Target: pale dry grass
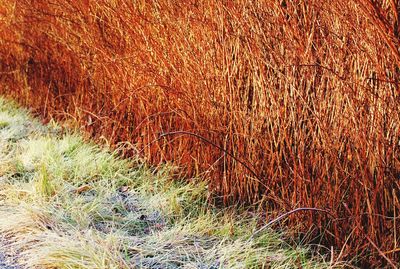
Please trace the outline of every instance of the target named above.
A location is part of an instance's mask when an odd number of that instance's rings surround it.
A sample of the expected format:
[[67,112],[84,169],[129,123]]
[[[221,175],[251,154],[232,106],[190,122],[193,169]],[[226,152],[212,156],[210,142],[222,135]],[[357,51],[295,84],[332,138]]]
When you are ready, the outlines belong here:
[[[200,175],[209,180],[209,189],[218,203],[252,202],[265,201],[265,211],[286,212],[298,206],[323,208],[332,212],[332,216],[313,212],[292,215],[290,224],[304,223],[325,232],[324,244],[343,248],[343,255],[364,255],[368,264],[380,259],[379,250],[388,254],[392,260],[399,260],[399,223],[392,220],[398,218],[400,189],[398,179],[400,174],[399,47],[398,0],[369,0],[297,1],[247,0],[229,1],[207,0],[201,2],[164,0],[148,1],[72,1],[6,1],[1,2],[0,51],[1,91],[16,98],[48,119],[57,118],[82,127],[91,135],[111,145],[126,145],[122,152],[133,155],[138,153],[154,165],[172,161],[189,175]],[[375,249],[368,238],[381,250]]]
[[135,268],[292,268],[300,266],[304,268],[338,268],[346,265],[311,251],[304,246],[291,246],[285,243],[277,233],[269,230],[250,238],[257,225],[257,218],[252,217],[244,210],[241,214],[208,206],[206,184],[201,182],[179,183],[171,179],[172,168],[165,166],[156,169],[147,167],[139,161],[122,160],[106,149],[84,141],[79,135],[64,133],[56,125],[45,127],[31,117],[24,111],[17,109],[0,98],[0,120],[6,124],[0,130],[0,236],[4,239],[1,251],[11,253],[23,268],[114,269]]

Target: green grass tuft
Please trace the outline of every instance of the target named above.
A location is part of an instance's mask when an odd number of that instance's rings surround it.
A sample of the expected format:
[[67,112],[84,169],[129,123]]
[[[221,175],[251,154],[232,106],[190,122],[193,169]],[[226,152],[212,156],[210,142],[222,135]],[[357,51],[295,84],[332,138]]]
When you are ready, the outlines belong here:
[[213,208],[207,202],[207,182],[181,183],[170,179],[174,169],[167,166],[150,169],[144,162],[119,159],[115,153],[84,140],[77,134],[57,134],[49,127],[42,126],[25,112],[0,99],[0,120],[7,119],[9,126],[0,129],[0,233],[8,241],[2,250],[18,253],[16,257],[19,263],[26,268],[64,268],[73,269],[148,268],[323,268],[343,267],[337,262],[325,261],[326,256],[314,257],[306,247],[291,247],[282,240],[278,233],[268,230],[254,239],[249,240],[257,225],[257,218],[243,212]]

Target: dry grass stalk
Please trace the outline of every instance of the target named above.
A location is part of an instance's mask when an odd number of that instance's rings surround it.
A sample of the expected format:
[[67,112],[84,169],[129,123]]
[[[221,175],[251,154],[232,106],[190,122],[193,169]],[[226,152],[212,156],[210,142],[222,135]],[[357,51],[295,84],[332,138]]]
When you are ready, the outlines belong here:
[[[213,191],[222,196],[225,203],[239,200],[252,203],[272,194],[263,186],[267,185],[284,202],[267,204],[270,209],[289,210],[297,206],[323,208],[334,212],[336,219],[327,219],[317,214],[295,216],[292,220],[327,229],[331,235],[328,239],[352,253],[370,254],[368,241],[357,229],[346,244],[345,240],[357,222],[373,242],[393,260],[399,260],[398,241],[399,222],[393,222],[394,212],[399,212],[400,187],[398,180],[400,173],[400,122],[398,1],[343,0],[325,1],[221,1],[209,0],[200,2],[163,0],[151,1],[71,1],[3,1],[0,6],[3,22],[0,28],[1,90],[34,108],[37,113],[79,124],[93,136],[103,137],[114,146],[127,141],[139,149],[148,160],[156,164],[171,160],[186,168],[189,174],[201,174],[208,178]],[[159,140],[159,134],[177,131],[192,132],[207,139],[252,167],[262,181],[257,180],[245,167],[219,150],[191,136],[166,136]],[[345,209],[345,203],[351,211],[350,216]]]

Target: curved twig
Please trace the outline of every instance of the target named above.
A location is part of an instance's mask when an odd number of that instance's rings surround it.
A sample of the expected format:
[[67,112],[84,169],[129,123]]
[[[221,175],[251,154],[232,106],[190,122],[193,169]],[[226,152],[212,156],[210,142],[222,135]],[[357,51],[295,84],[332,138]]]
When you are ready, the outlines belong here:
[[270,197],[278,203],[283,204],[288,208],[290,208],[290,203],[278,197],[273,191],[273,190],[263,183],[262,179],[251,167],[228,151],[222,147],[213,142],[206,138],[198,134],[187,131],[172,131],[174,132],[161,133],[158,138],[150,142],[148,145],[158,141],[164,137],[168,136],[177,135],[187,135],[195,137],[200,140],[209,144],[218,149],[222,151],[242,165],[252,174],[259,184],[261,184],[265,189],[269,191],[271,196]]
[[285,213],[274,219],[270,221],[266,224],[254,232],[250,237],[248,241],[252,240],[255,236],[273,224],[290,215],[297,212],[302,211],[315,211],[324,212],[330,215],[332,215],[329,211],[324,209],[314,208],[302,207],[304,208],[297,208],[288,212]]
[[176,131],[172,132],[169,132],[160,134],[160,138],[167,136],[179,134],[188,135],[193,136],[217,148],[225,153],[238,162],[242,165],[255,177],[259,180],[261,181],[261,179],[255,171],[248,166],[245,162],[241,160],[225,149],[208,139],[202,136],[195,133],[190,132],[186,131]]

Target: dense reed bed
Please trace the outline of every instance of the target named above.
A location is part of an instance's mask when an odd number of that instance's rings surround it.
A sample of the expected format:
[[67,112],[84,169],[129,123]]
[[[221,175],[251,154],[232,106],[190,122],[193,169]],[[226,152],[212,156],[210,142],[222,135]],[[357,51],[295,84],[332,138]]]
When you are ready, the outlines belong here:
[[394,265],[400,258],[400,222],[398,218],[400,210],[400,107],[399,78],[400,74],[399,29],[399,4],[397,0],[385,1],[360,0],[304,1],[239,0],[235,1],[178,1],[166,0],[144,1],[77,1],[69,0],[47,1],[9,1],[1,0],[0,46],[1,91],[32,107],[37,114],[78,124],[90,134],[113,145],[124,145],[125,154],[140,154],[154,164],[171,161],[181,166],[190,175],[199,175],[209,180],[209,188],[221,202],[261,203],[267,211],[282,212],[301,206],[325,209],[329,214],[314,211],[292,215],[290,222],[324,230],[324,242],[342,250],[340,255],[357,254],[367,263]]

